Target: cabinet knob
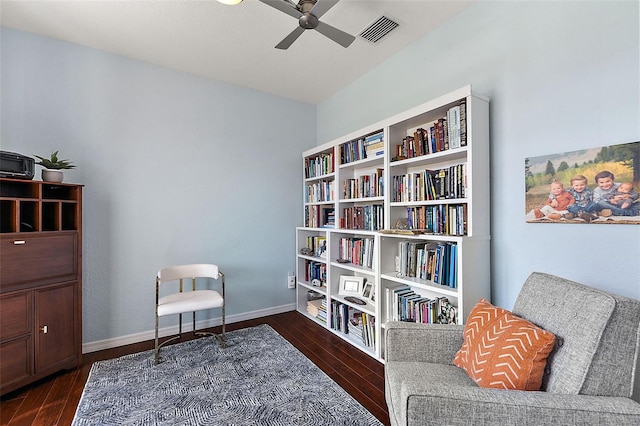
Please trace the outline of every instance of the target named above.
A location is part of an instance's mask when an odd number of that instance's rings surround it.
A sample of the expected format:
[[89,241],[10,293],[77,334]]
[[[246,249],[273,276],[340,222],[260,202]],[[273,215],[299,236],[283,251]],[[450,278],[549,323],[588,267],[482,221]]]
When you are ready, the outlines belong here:
[[45,325],[41,327],[40,330],[41,332],[42,330],[43,334],[47,334],[48,332],[48,327],[49,326]]
[[13,244],[16,245],[22,245],[26,244],[26,241],[24,240],[14,240]]

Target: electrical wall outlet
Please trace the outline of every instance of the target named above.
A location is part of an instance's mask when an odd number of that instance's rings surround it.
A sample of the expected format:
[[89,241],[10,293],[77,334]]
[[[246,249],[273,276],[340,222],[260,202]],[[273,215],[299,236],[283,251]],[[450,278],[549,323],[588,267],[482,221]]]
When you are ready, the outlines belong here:
[[296,284],[295,281],[295,276],[293,272],[289,272],[288,275],[288,282],[287,280],[288,288],[290,289],[294,289]]

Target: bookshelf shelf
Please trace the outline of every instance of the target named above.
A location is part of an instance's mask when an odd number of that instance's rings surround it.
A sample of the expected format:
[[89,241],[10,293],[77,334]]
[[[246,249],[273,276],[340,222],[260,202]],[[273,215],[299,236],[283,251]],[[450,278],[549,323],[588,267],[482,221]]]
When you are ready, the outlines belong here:
[[305,178],[305,182],[312,182],[325,179],[327,180],[331,180],[335,177],[335,173],[331,171],[331,173],[316,175],[318,176],[313,176]]
[[[332,198],[322,202],[303,202],[305,224],[309,224],[310,208],[316,216],[325,216],[313,226],[297,227],[298,254],[297,259],[297,309],[307,315],[307,291],[314,290],[325,297],[327,321],[316,321],[376,359],[384,361],[384,323],[397,319],[399,299],[415,312],[404,320],[462,323],[479,298],[489,299],[490,289],[489,100],[473,93],[469,85],[454,91],[303,153],[305,195],[309,186],[328,180],[332,182]],[[361,277],[373,286],[376,297],[364,306],[349,302],[340,293],[340,276]],[[326,252],[323,258],[307,256],[299,252],[313,236],[321,236],[326,242]],[[370,326],[367,344],[360,339],[360,330],[354,330],[355,339],[339,321],[364,314],[359,323]],[[326,288],[313,287],[308,279],[309,261],[321,265],[326,281]],[[320,164],[329,165],[324,174],[311,175],[308,166]],[[359,260],[342,262],[347,245]],[[331,211],[331,227],[319,226],[328,215],[320,210]],[[368,264],[363,262],[362,250],[366,241]]]
[[381,273],[381,279],[400,284],[404,284],[421,289],[437,292],[447,296],[458,297],[458,290],[442,285],[433,283],[432,281],[419,279],[414,277],[397,277],[394,272]]
[[341,303],[349,306],[361,312],[366,313],[372,316],[376,316],[376,312],[374,304],[369,303],[363,305],[355,304],[338,295],[334,295],[336,296],[332,296],[332,300],[335,300]]
[[385,197],[381,196],[376,196],[374,197],[368,197],[356,198],[346,199],[348,198],[341,199],[337,202],[344,204],[350,203],[355,204],[365,204],[375,202],[383,202]]
[[331,262],[331,267],[348,271],[365,274],[371,275],[375,275],[376,271],[370,268],[362,267],[351,264],[340,263],[336,261],[337,262]]
[[347,170],[361,168],[369,166],[382,165],[384,162],[384,155],[379,155],[374,157],[366,158],[356,161],[339,165],[339,169],[341,172]]

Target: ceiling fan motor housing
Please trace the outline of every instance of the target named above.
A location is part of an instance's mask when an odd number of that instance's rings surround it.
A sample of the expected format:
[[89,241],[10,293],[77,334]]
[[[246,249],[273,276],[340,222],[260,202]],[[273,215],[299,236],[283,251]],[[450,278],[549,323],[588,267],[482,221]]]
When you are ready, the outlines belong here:
[[307,29],[315,29],[318,25],[319,21],[317,17],[310,13],[306,13],[299,18],[299,24],[302,28]]

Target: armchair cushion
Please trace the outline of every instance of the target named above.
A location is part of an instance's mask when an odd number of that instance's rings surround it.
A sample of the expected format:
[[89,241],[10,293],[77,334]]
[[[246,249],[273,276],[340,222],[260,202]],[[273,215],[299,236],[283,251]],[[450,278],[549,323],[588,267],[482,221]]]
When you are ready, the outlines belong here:
[[480,387],[517,390],[540,390],[548,355],[553,348],[555,337],[552,333],[544,330],[504,309],[496,307],[482,298],[471,311],[464,332],[464,342],[454,358],[453,364],[462,368]]
[[[608,383],[621,383],[618,376],[634,377],[628,367],[634,365],[617,357],[629,359],[635,355],[638,336],[638,329],[637,314],[637,301],[634,315],[626,315],[609,326],[617,330],[628,326],[629,333],[614,332],[610,337],[625,345],[614,344],[610,341],[604,346],[600,343],[605,327],[609,324],[616,306],[616,298],[622,298],[566,279],[547,274],[534,272],[526,280],[515,302],[512,312],[555,334],[556,338],[556,347],[549,357],[548,364],[548,374],[544,376],[542,390],[553,393],[572,394],[586,393],[581,390],[586,381],[596,353],[602,351],[606,354],[604,365],[596,379],[604,385],[591,395],[630,396],[630,384],[626,391],[608,389]],[[621,362],[613,363],[614,358]],[[615,354],[616,350],[623,355]],[[627,385],[632,381],[627,379]]]

